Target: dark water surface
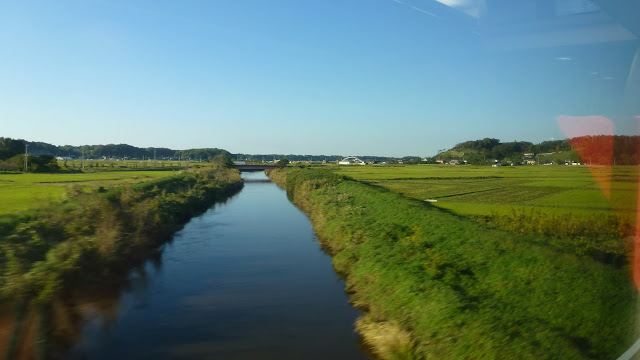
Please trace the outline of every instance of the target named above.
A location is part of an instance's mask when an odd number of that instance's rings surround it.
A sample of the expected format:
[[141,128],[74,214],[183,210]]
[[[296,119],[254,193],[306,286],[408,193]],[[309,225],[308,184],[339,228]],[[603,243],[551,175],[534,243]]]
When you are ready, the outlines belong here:
[[365,359],[352,325],[359,313],[349,305],[343,283],[333,272],[330,258],[321,251],[308,218],[289,202],[284,191],[267,181],[265,173],[243,173],[245,188],[225,204],[218,205],[188,223],[165,248],[160,262],[149,262],[142,271],[131,274],[131,286],[121,293],[113,314],[108,317],[96,315],[83,326],[81,339],[68,353],[69,359]]

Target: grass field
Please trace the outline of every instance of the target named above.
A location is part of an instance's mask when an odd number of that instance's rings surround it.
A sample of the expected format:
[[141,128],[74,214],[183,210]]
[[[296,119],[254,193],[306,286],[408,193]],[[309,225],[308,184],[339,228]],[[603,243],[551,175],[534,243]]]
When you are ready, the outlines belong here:
[[98,160],[92,159],[90,160],[75,159],[71,160],[62,160],[58,161],[58,165],[63,169],[101,171],[128,170],[160,169],[175,168],[193,166],[207,166],[203,163],[194,161],[180,161],[158,160]]
[[[630,280],[626,261],[615,263],[600,255],[621,255],[619,240],[600,237],[601,243],[566,230],[567,237],[554,238],[558,226],[554,226],[553,234],[539,233],[520,234],[440,210],[427,203],[357,181],[341,178],[324,169],[272,169],[269,177],[287,190],[288,197],[309,215],[319,239],[332,255],[334,267],[344,275],[351,302],[364,311],[356,326],[365,341],[384,359],[615,359],[637,340],[637,293]],[[533,203],[536,196],[551,199],[573,189],[568,182],[586,191],[598,192],[585,169],[545,168],[488,169],[484,168],[421,166],[393,167],[361,167],[341,168],[340,173],[371,180],[390,188],[398,184],[406,184],[402,190],[430,196],[471,197],[476,187],[487,190],[470,199],[464,199],[474,206]],[[505,186],[516,189],[503,199],[485,195]],[[595,222],[588,222],[598,231],[608,230]],[[561,180],[562,186],[551,186],[548,179]],[[528,197],[527,186],[532,187],[536,195]],[[536,180],[543,182],[544,186],[536,186]],[[576,202],[573,208],[584,205]]]
[[596,211],[629,215],[634,213],[637,201],[637,167],[616,167],[613,171],[611,187],[611,199],[607,199],[591,172],[584,166],[546,166],[490,167],[423,165],[409,165],[405,166],[344,166],[337,169],[337,173],[362,181],[383,187],[400,194],[421,200],[434,199],[433,205],[463,215],[481,215],[502,214],[510,212],[514,209],[537,209],[550,214],[571,213],[575,215],[592,214]]
[[171,176],[176,171],[107,171],[103,172],[71,173],[63,173],[49,174],[45,173],[9,174],[0,174],[0,215],[15,213],[38,207],[52,201],[58,201],[64,198],[66,193],[71,187],[92,188],[97,188],[101,186],[109,186],[118,184],[140,182],[162,177]]

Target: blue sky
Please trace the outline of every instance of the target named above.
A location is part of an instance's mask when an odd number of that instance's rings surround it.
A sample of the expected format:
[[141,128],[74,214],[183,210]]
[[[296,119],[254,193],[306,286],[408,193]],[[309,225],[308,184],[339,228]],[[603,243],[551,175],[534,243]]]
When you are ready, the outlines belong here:
[[[613,119],[618,133],[636,133],[635,106],[624,103],[626,86],[638,39],[623,28],[579,33],[564,44],[552,44],[562,37],[536,30],[521,8],[509,9],[497,16],[479,0],[388,0],[292,1],[273,0],[193,1],[21,1],[0,3],[0,135],[63,145],[119,143],[175,148],[220,147],[232,152],[257,153],[408,155],[428,155],[466,140],[493,136],[504,141],[520,140],[539,141],[564,137],[555,120],[560,115],[575,116],[600,115]],[[584,0],[563,0],[563,12],[577,8]],[[588,41],[596,32],[605,39],[595,44]],[[525,33],[518,27],[529,23]]]

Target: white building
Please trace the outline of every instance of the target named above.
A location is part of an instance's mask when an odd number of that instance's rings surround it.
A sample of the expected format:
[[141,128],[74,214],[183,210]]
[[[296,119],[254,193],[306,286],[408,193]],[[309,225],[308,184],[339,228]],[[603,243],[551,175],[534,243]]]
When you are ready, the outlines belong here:
[[357,158],[357,157],[352,156],[350,157],[346,157],[339,161],[338,164],[341,165],[365,165],[365,162]]

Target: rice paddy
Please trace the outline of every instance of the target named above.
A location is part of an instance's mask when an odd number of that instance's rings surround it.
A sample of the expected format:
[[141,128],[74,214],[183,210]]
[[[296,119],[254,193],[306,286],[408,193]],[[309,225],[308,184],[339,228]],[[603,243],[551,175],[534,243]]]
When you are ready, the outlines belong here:
[[408,197],[423,200],[436,200],[433,205],[463,215],[485,215],[510,213],[515,209],[534,209],[549,213],[592,214],[597,211],[627,215],[635,213],[637,199],[637,167],[629,166],[614,167],[611,177],[611,195],[608,199],[596,180],[606,179],[608,175],[603,173],[594,174],[585,166],[542,166],[488,167],[424,165],[408,165],[406,166],[354,166],[337,168],[337,173],[365,182],[385,188]]

